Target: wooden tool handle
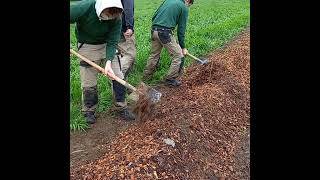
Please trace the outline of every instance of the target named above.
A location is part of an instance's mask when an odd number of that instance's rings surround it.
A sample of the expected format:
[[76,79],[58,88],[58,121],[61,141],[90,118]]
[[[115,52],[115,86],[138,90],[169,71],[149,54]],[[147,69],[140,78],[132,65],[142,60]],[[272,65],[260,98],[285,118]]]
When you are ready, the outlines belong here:
[[196,60],[200,60],[201,61],[200,59],[188,53],[187,54],[187,55]]
[[70,49],[70,52],[86,62],[101,72],[105,75],[112,78],[129,89],[133,90],[131,91],[136,91],[137,89],[133,86],[122,79],[118,77],[113,74],[111,74],[105,71],[105,69],[96,64],[85,57],[78,53],[72,49]]

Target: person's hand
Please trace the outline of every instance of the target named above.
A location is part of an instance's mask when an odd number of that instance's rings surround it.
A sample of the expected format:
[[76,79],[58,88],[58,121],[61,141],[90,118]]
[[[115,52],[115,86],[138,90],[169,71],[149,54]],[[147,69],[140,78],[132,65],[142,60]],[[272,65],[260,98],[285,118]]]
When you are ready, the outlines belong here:
[[132,29],[127,29],[127,30],[124,34],[124,35],[126,38],[131,37],[133,33]]
[[[105,68],[105,71],[106,73],[112,75],[110,76],[115,76],[115,75],[112,69],[111,65],[111,61],[109,60],[107,60]],[[112,77],[108,76],[107,76],[109,79],[114,80]]]
[[184,49],[183,47],[182,52],[184,56],[187,55],[188,51],[185,47]]

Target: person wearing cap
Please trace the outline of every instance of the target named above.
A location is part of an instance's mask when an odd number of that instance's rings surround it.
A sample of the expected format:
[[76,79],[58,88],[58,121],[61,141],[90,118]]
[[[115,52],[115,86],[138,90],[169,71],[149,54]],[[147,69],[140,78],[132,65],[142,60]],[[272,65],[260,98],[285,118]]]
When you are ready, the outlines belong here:
[[[171,65],[169,70],[165,78],[165,84],[176,87],[182,84],[177,78],[183,74],[184,56],[189,52],[185,46],[185,37],[186,27],[188,16],[188,7],[193,4],[193,0],[165,0],[155,12],[152,18],[151,39],[152,39],[151,46],[151,53],[147,62],[147,64],[144,70],[143,80],[147,80],[150,79],[155,70],[157,65],[160,58],[161,51],[163,47],[167,49],[172,59]],[[177,28],[178,44],[173,34],[173,31],[177,25]]]
[[[122,21],[121,18],[123,8],[121,0],[84,0],[70,6],[70,23],[76,23],[75,32],[77,40],[78,50],[79,54],[83,55],[98,65],[105,65],[105,71],[109,73],[113,74],[122,79],[124,79],[124,75],[120,69],[120,64],[115,57],[116,50],[120,37]],[[82,92],[82,112],[87,122],[91,124],[96,122],[95,112],[97,107],[98,101],[97,81],[98,71],[82,60],[80,60],[80,73]],[[115,103],[119,108],[118,114],[126,120],[134,120],[135,118],[134,114],[128,110],[125,99],[125,87],[116,81],[111,79],[113,91],[115,92]]]

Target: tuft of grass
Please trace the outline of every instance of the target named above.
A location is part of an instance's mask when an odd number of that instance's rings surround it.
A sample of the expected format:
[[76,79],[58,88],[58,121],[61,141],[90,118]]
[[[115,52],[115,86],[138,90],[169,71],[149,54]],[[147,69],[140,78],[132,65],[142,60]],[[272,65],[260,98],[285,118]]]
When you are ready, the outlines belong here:
[[[248,27],[250,23],[250,0],[197,0],[190,8],[185,40],[186,46],[190,53],[196,56],[204,56],[223,45],[244,29]],[[151,43],[150,35],[151,19],[154,13],[163,0],[143,1],[145,0],[135,0],[135,34],[137,45],[137,54],[134,68],[127,81],[135,86],[139,84],[143,74],[143,70],[147,62],[149,56]],[[78,60],[73,56],[71,56],[70,79],[70,84],[71,92],[70,96],[71,110],[70,130],[83,130],[88,127],[80,113],[81,103],[81,90],[79,70]],[[110,88],[110,81],[105,77],[99,74],[98,81],[99,101],[98,108],[98,112],[104,111],[111,106],[112,92]],[[167,51],[163,49],[161,56],[160,63],[160,67],[154,74],[152,80],[146,82],[151,85],[159,83],[166,74],[171,64],[171,59]],[[76,40],[74,32],[74,23],[70,27],[70,34],[72,47],[76,50]],[[190,65],[194,61],[186,56],[186,66]],[[176,31],[174,35],[176,36]]]
[[80,109],[81,111],[81,105],[73,103],[71,103],[70,106],[70,114],[72,118],[70,120],[70,129],[74,131],[84,131],[89,127],[84,118],[81,114]]

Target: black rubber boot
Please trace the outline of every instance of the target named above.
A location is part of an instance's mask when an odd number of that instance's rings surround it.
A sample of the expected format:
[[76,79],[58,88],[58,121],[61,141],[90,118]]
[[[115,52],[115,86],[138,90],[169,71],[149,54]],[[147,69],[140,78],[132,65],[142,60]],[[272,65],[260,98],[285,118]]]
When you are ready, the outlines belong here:
[[94,113],[96,109],[98,101],[98,96],[97,87],[95,86],[93,87],[88,87],[83,89],[83,106],[84,106],[83,110],[83,114],[86,119],[87,122],[91,124],[95,123],[96,121],[96,119]]
[[181,81],[180,81],[176,79],[166,79],[165,82],[166,84],[172,86],[176,87],[181,85]]
[[124,120],[128,121],[132,121],[135,120],[135,115],[130,111],[129,111],[127,107],[122,110],[120,111],[119,112],[120,118],[121,116]]
[[134,120],[135,118],[134,114],[128,110],[128,109],[125,102],[125,94],[126,88],[121,84],[114,80],[112,81],[113,85],[113,90],[115,94],[115,105],[118,106],[119,109],[118,113],[119,112],[120,117],[128,121]]
[[84,115],[85,118],[87,123],[92,124],[94,124],[96,122],[96,118],[94,114],[94,112],[85,112]]

